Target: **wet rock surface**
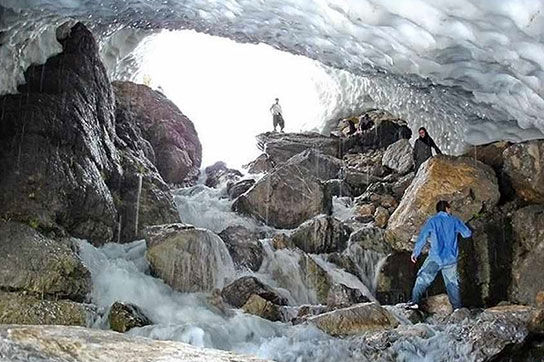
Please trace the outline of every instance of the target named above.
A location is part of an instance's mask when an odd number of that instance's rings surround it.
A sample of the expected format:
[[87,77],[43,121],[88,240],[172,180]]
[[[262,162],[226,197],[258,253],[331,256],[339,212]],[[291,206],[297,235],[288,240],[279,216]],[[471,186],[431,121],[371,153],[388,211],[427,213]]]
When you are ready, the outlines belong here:
[[304,251],[310,253],[326,253],[340,251],[346,248],[351,229],[338,220],[332,217],[324,215],[320,215],[307,221],[298,227],[291,235],[291,240],[294,245]]
[[387,167],[401,174],[405,174],[412,170],[414,166],[412,151],[412,147],[408,139],[401,139],[392,144],[388,146],[383,156],[382,161],[382,165]]
[[275,167],[274,163],[269,156],[265,152],[259,156],[253,161],[246,165],[244,167],[249,174],[256,174],[268,172],[272,171]]
[[335,284],[330,288],[327,300],[327,306],[333,309],[342,308],[350,306],[354,304],[369,302],[371,301],[365,296],[364,296],[360,290],[348,287],[343,284]]
[[308,318],[308,322],[315,325],[322,330],[331,335],[336,336],[346,336],[364,333],[364,332],[385,329],[391,329],[396,327],[399,323],[392,314],[382,307],[375,303],[364,303],[340,309]]
[[113,82],[113,87],[115,94],[117,106],[117,113],[127,119],[136,123],[141,131],[144,139],[149,142],[153,150],[153,155],[150,159],[156,166],[164,180],[168,183],[180,184],[194,182],[198,176],[202,155],[202,148],[197,134],[193,124],[179,109],[174,103],[169,100],[161,93],[153,90],[147,86],[128,82]]
[[255,315],[271,321],[281,321],[283,316],[281,310],[279,306],[260,296],[253,293],[242,307],[242,310],[247,313]]
[[240,171],[233,169],[228,168],[226,164],[221,161],[219,161],[214,164],[205,168],[206,179],[205,184],[206,186],[215,188],[223,184],[230,182],[234,183],[238,181],[243,175]]
[[253,232],[242,226],[231,226],[224,230],[218,234],[224,242],[231,256],[235,266],[237,269],[244,270],[249,269],[253,271],[258,271],[262,263],[264,251],[259,239],[260,239],[264,236],[256,232]]
[[70,240],[55,240],[45,237],[27,225],[14,222],[0,222],[0,253],[2,260],[0,264],[0,290],[22,291],[41,296],[46,296],[54,298],[67,298],[82,302],[91,289],[91,277],[89,273],[73,250],[74,246]]
[[48,324],[61,325],[89,326],[97,315],[94,305],[78,303],[73,301],[64,299],[54,300],[43,299],[39,297],[19,292],[6,292],[0,291],[0,324],[42,325]]
[[198,348],[185,343],[170,341],[160,341],[103,330],[61,326],[28,326],[2,325],[0,329],[0,341],[3,346],[0,350],[0,358],[7,360],[29,360],[59,362],[70,361],[108,360],[138,362],[158,360],[208,362],[265,361],[257,358],[218,350]]
[[191,228],[181,224],[171,224],[147,228],[144,233],[148,247],[146,258],[154,275],[162,279],[174,289],[183,292],[211,291],[215,288],[222,288],[227,280],[233,276],[234,270],[232,260],[224,243],[219,236],[206,229]]
[[227,187],[227,193],[230,199],[233,200],[235,199],[247,191],[255,184],[255,180],[251,179],[244,179],[246,180],[241,180],[237,182],[228,184]]
[[19,87],[20,94],[3,96],[0,102],[0,148],[0,163],[3,173],[0,183],[0,214],[5,218],[32,224],[44,230],[55,230],[101,243],[111,240],[114,234],[116,209],[108,187],[120,174],[119,155],[114,145],[114,118],[115,106],[113,93],[105,70],[98,56],[98,47],[92,34],[79,22],[59,41],[63,47],[63,52],[48,59],[44,65],[31,65],[25,73],[26,84]]
[[238,279],[228,285],[222,290],[221,294],[225,302],[229,303],[231,305],[238,308],[242,307],[252,295],[256,295],[277,305],[287,305],[287,300],[281,296],[272,288],[263,283],[255,277],[250,276],[246,276]]
[[233,204],[233,211],[252,216],[268,225],[280,228],[295,228],[308,219],[322,213],[328,214],[331,209],[331,195],[327,193],[324,184],[303,169],[295,165],[287,164],[260,179],[249,191],[239,197]]
[[109,324],[111,329],[117,332],[123,333],[135,327],[141,327],[152,324],[151,320],[148,318],[138,306],[128,303],[115,302],[111,307],[108,317]]

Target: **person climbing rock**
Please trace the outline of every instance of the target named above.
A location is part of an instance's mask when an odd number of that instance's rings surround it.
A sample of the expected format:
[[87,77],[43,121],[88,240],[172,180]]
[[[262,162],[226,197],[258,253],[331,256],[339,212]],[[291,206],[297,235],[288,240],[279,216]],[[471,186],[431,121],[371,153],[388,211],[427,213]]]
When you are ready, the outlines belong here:
[[355,125],[353,121],[354,120],[348,119],[347,121],[349,129],[347,136],[350,136],[356,133],[357,130]]
[[414,145],[413,151],[413,155],[416,174],[420,166],[427,160],[432,157],[432,149],[433,147],[437,155],[442,153],[435,143],[433,139],[429,135],[427,131],[423,126],[418,130],[419,136]]
[[412,293],[411,301],[407,304],[407,308],[412,309],[418,309],[420,300],[426,290],[434,280],[438,272],[441,271],[444,282],[450,302],[454,309],[462,308],[462,303],[460,293],[457,268],[458,254],[458,249],[457,234],[461,234],[462,238],[469,238],[472,234],[471,230],[459,219],[451,214],[451,205],[446,201],[442,200],[437,203],[436,208],[437,214],[428,219],[424,225],[417,239],[411,259],[414,264],[420,255],[428,239],[430,239],[430,250],[427,258],[417,273],[417,278]]
[[284,119],[283,119],[281,106],[279,104],[279,98],[275,98],[275,101],[270,108],[270,112],[272,113],[273,117],[273,122],[274,132],[276,131],[276,127],[279,126],[280,127],[280,131],[283,132],[284,126]]

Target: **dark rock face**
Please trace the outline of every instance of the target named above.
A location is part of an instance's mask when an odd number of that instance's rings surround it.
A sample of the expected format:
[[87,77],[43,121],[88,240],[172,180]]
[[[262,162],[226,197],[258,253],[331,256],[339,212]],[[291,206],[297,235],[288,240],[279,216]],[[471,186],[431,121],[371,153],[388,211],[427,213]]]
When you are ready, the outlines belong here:
[[298,227],[291,236],[291,240],[295,246],[308,253],[328,253],[338,251],[342,251],[346,247],[351,231],[351,229],[338,220],[332,217],[324,215],[321,215],[307,221]]
[[412,132],[405,122],[397,119],[385,119],[380,121],[376,121],[373,127],[358,134],[353,135],[342,141],[342,153],[360,152],[367,149],[378,149],[385,148],[401,139],[410,139]]
[[230,199],[233,200],[248,190],[255,184],[255,180],[251,179],[245,179],[247,180],[242,180],[237,182],[233,184],[228,184],[227,187],[227,193]]
[[237,269],[249,269],[253,271],[258,271],[263,261],[264,250],[259,240],[262,236],[257,233],[253,232],[241,226],[231,226],[222,231],[219,235],[224,242],[233,260],[234,264]]
[[278,294],[270,287],[266,285],[254,277],[248,276],[236,280],[224,288],[221,293],[224,301],[235,307],[239,308],[246,304],[246,303],[252,295],[257,295],[266,300],[278,305],[287,305],[287,300]]
[[218,187],[221,183],[230,182],[235,182],[239,180],[243,175],[240,171],[233,169],[229,169],[225,163],[220,160],[211,166],[206,167],[205,171],[206,177],[205,185],[209,187]]
[[2,258],[0,265],[0,290],[19,291],[51,298],[67,298],[82,302],[91,289],[91,279],[89,271],[85,268],[77,256],[72,250],[73,245],[70,240],[57,241],[45,237],[27,225],[14,222],[0,222],[0,254]]
[[291,157],[309,149],[315,149],[326,155],[337,157],[340,155],[339,148],[339,139],[327,137],[317,133],[291,134],[268,132],[257,136],[258,147],[269,156],[269,159],[276,165],[286,162]]
[[534,305],[536,301],[537,292],[544,290],[544,278],[542,277],[544,269],[544,205],[533,205],[518,210],[514,213],[513,220],[513,229],[515,238],[514,249],[514,253],[512,265],[512,275],[511,296],[512,300],[524,304],[529,304]]
[[509,177],[516,194],[526,201],[530,203],[544,204],[544,141],[540,140],[536,140],[518,144],[514,144],[506,149],[503,154],[504,162],[504,171]]
[[98,244],[113,239],[116,210],[107,184],[114,184],[120,173],[119,156],[114,146],[114,98],[106,72],[99,58],[97,45],[92,34],[79,22],[71,30],[66,38],[59,40],[63,47],[63,52],[50,58],[44,65],[30,66],[25,73],[26,84],[20,87],[21,94],[4,96],[0,101],[0,166],[4,173],[0,181],[0,216],[36,225],[41,229],[62,229],[77,237],[86,238]]
[[363,295],[361,291],[357,289],[350,288],[343,284],[334,284],[329,291],[329,294],[327,298],[327,306],[334,309],[347,307],[354,304],[360,303],[371,302],[367,297]]
[[508,289],[511,279],[513,240],[511,216],[497,208],[492,212],[470,222],[473,232],[471,239],[459,239],[459,257],[458,270],[459,274],[462,300],[464,305],[474,307],[491,306],[508,299]]
[[138,306],[131,304],[127,304],[119,302],[116,302],[111,306],[108,318],[111,329],[117,332],[123,333],[135,327],[141,327],[152,324],[151,320],[146,316]]
[[[117,98],[118,106],[116,113],[116,126],[117,136],[116,145],[120,155],[123,174],[118,188],[112,190],[119,214],[119,224],[122,230],[118,230],[119,242],[130,241],[143,237],[142,232],[144,228],[151,225],[178,222],[179,216],[174,204],[168,185],[164,182],[157,169],[151,160],[155,159],[155,152],[152,146],[143,136],[136,118],[119,104],[119,98]],[[141,178],[141,191],[140,187],[140,176]]]
[[253,216],[269,225],[280,228],[295,228],[309,218],[322,213],[329,214],[332,206],[331,196],[321,182],[302,168],[291,164],[287,164],[262,178],[247,192],[239,197],[233,204],[233,211]]
[[201,163],[202,152],[200,142],[193,124],[172,102],[159,92],[153,90],[146,86],[128,82],[113,82],[113,88],[115,92],[118,114],[122,114],[124,119],[134,122],[141,130],[144,139],[148,141],[152,147],[155,156],[149,159],[156,166],[164,180],[168,183],[182,184],[194,182],[198,176]]

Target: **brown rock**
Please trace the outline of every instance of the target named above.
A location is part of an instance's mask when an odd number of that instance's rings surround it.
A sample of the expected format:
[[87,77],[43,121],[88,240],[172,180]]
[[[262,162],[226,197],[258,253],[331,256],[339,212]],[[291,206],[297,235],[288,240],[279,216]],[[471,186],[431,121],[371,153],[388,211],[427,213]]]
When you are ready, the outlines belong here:
[[144,85],[117,81],[112,83],[115,94],[118,109],[125,110],[137,121],[145,139],[149,141],[154,150],[155,158],[154,162],[164,180],[169,183],[181,184],[187,181],[193,181],[198,177],[201,163],[202,151],[200,142],[192,121],[185,116],[174,103],[167,99],[162,93],[155,91]]
[[446,294],[442,294],[433,296],[427,298],[422,301],[421,306],[422,310],[430,314],[451,314],[453,311],[453,309]]
[[154,274],[163,280],[174,289],[183,292],[191,292],[210,291],[216,288],[222,288],[227,280],[234,276],[234,267],[228,251],[223,241],[220,237],[208,230],[188,227],[182,224],[170,224],[145,228],[144,232],[148,249],[146,253],[146,257]]
[[376,210],[376,208],[374,204],[364,204],[357,207],[357,214],[361,216],[373,216]]
[[504,162],[504,171],[510,178],[513,187],[517,195],[528,202],[544,204],[544,141],[540,140],[536,140],[522,143],[515,144],[506,149],[503,154]]
[[515,240],[513,250],[511,294],[511,300],[523,304],[531,304],[535,303],[538,291],[544,290],[544,280],[543,276],[544,266],[544,205],[532,205],[518,210],[514,213],[512,221],[513,231]]
[[251,276],[245,276],[236,280],[227,286],[222,290],[221,295],[226,302],[235,307],[240,308],[247,302],[251,295],[256,295],[277,305],[287,305],[287,300],[279,295],[274,289],[263,283],[256,278]]
[[539,308],[544,308],[544,291],[542,290],[538,292],[535,298],[535,306]]
[[308,318],[308,322],[313,324],[330,335],[335,336],[345,336],[361,334],[368,331],[372,331],[395,328],[399,323],[393,315],[385,309],[375,303],[362,303],[346,308],[340,309]]
[[237,199],[232,206],[234,211],[255,217],[268,225],[280,228],[295,228],[305,221],[319,214],[329,214],[332,207],[331,195],[327,192],[325,187],[319,180],[302,168],[294,164],[287,164],[260,179],[251,189]]
[[279,306],[253,293],[244,305],[243,304],[242,310],[247,313],[251,314],[273,321],[278,321],[282,320],[282,315],[281,310]]
[[118,332],[123,333],[135,327],[141,327],[152,324],[148,317],[146,316],[138,306],[131,304],[127,304],[119,302],[115,302],[111,307],[108,317],[109,324],[111,329]]
[[295,246],[308,253],[327,253],[344,250],[352,230],[337,219],[326,215],[320,215],[303,223],[295,230],[291,236],[291,241]]
[[248,173],[253,174],[266,173],[272,171],[275,167],[274,163],[266,153],[263,153],[253,161],[248,164],[244,165],[243,168],[247,169]]
[[273,246],[276,250],[288,248],[292,244],[288,237],[283,233],[280,233],[273,236],[272,240],[272,244]]
[[377,207],[375,212],[374,214],[374,218],[376,226],[377,226],[384,229],[387,224],[389,219],[389,214],[388,210],[381,206]]
[[444,199],[451,203],[453,212],[463,220],[468,220],[474,215],[485,210],[492,210],[497,203],[500,196],[496,177],[492,169],[478,161],[463,157],[442,156],[440,155],[428,161],[419,171],[411,185],[406,191],[399,206],[390,218],[385,238],[398,250],[411,250],[413,246],[411,241],[427,218],[436,212],[435,207],[438,201]]

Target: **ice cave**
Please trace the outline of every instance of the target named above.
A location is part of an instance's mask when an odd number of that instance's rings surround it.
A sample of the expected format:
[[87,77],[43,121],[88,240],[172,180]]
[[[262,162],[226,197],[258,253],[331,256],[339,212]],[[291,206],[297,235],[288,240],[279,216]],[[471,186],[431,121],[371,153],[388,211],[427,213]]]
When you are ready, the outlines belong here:
[[0,0],[0,305],[0,361],[544,361],[544,0]]

